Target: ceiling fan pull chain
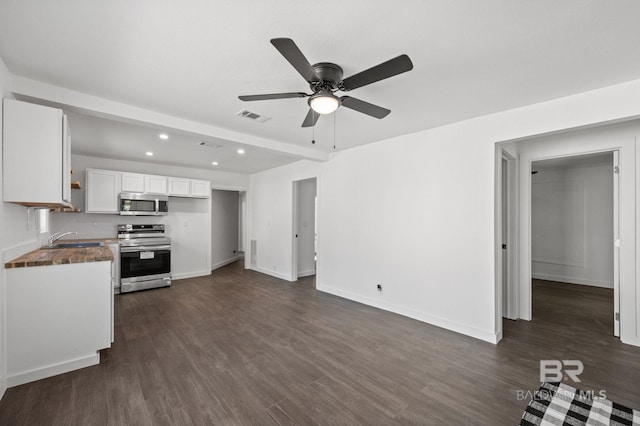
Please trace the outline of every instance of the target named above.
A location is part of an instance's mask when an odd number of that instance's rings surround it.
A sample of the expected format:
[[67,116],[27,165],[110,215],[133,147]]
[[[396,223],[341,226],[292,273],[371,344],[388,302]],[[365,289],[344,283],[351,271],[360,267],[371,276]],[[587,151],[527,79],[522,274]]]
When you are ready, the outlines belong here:
[[333,136],[333,142],[334,142],[333,146],[334,152],[336,149],[336,121],[337,111],[332,115],[334,115]]
[[[312,126],[312,139],[311,143],[314,144],[315,144],[315,126]],[[316,111],[312,112],[312,115],[315,116],[315,112]],[[313,118],[315,118],[314,116]],[[315,121],[314,119],[313,121]]]

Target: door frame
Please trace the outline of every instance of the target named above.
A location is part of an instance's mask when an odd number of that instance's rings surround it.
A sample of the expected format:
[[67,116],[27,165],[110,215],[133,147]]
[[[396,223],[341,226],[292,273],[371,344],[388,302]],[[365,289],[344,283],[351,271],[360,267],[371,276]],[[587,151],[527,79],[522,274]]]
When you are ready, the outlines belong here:
[[291,282],[294,282],[298,280],[298,240],[297,236],[298,222],[298,185],[301,180],[297,180],[292,182],[292,230],[291,234],[292,240],[291,244],[292,250],[291,273]]
[[[299,182],[310,180],[315,180],[316,192],[314,207],[314,231],[317,237],[317,229],[316,229],[318,210],[317,212],[318,194],[318,177],[313,176],[307,178],[299,179],[292,182],[292,231],[291,235],[292,239],[291,249],[292,247],[291,277],[291,281],[294,282],[298,280],[298,240],[297,236],[298,234],[299,214],[298,209],[299,187]],[[317,265],[316,267],[316,273],[317,271]]]
[[[616,320],[616,313],[620,314],[620,286],[619,241],[619,214],[620,204],[619,175],[617,172],[619,165],[619,157],[620,153],[619,149],[610,149],[606,150],[597,150],[597,151],[540,158],[532,158],[529,162],[529,173],[531,173],[533,162],[542,161],[552,159],[574,157],[596,153],[603,153],[610,152],[612,155],[611,172],[613,176],[612,200],[613,220],[612,226],[613,230],[613,237],[611,243],[610,241],[613,257],[613,279],[614,301],[614,328],[613,333],[615,337],[620,337],[620,322]],[[530,219],[529,224],[531,227],[531,221],[533,205],[532,201],[533,185],[532,179],[529,183],[529,217]],[[532,261],[532,237],[529,240],[529,249],[530,265]],[[531,282],[530,286],[532,289],[532,267],[530,267]],[[530,313],[532,310],[532,300],[530,299],[531,306]]]
[[[501,270],[503,275],[501,277],[503,292],[501,299],[502,307],[501,317],[514,320],[519,319],[519,288],[517,284],[518,268],[518,241],[517,237],[518,227],[518,205],[517,201],[518,195],[518,175],[517,171],[518,163],[517,158],[504,149],[501,149],[501,164],[506,163],[506,167],[501,167],[500,204],[500,213],[499,244],[507,244],[506,255],[501,257],[502,266]],[[506,266],[504,262],[504,257],[506,257]]]
[[[520,302],[520,311],[523,312],[522,319],[531,320],[532,319],[532,254],[531,222],[532,212],[532,183],[531,174],[533,162],[559,158],[572,157],[591,154],[609,152],[615,153],[616,160],[620,158],[620,148],[612,148],[608,149],[598,149],[587,151],[573,152],[569,152],[556,155],[544,156],[539,156],[527,158],[526,171],[527,180],[526,184],[528,188],[527,194],[526,223],[528,228],[526,242],[526,246],[524,251],[526,264],[520,264],[523,271],[521,275],[520,291],[521,295]],[[614,241],[611,241],[611,245],[614,255],[614,304],[617,309],[615,312],[620,312],[619,295],[620,269],[619,254],[619,250],[613,246],[616,239],[616,227],[619,223],[620,200],[619,183],[618,175],[614,175],[614,185],[618,185],[618,190],[614,192],[613,208],[614,210]],[[521,218],[525,216],[521,210]],[[525,281],[525,273],[528,278]],[[617,232],[619,235],[619,225]],[[635,270],[635,265],[631,267]]]
[[613,249],[614,289],[614,336],[620,338],[620,319],[621,315],[620,310],[620,190],[619,167],[620,162],[619,158],[620,154],[619,150],[613,150],[613,157],[612,171],[613,175],[613,240],[612,245]]

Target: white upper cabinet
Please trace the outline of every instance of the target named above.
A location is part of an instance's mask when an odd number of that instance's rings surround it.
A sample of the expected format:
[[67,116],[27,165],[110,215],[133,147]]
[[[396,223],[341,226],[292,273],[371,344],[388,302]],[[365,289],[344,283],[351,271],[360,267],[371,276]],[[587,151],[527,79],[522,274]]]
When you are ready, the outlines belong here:
[[191,180],[191,197],[206,198],[211,197],[211,184],[209,181],[195,180]]
[[168,193],[167,182],[167,177],[163,176],[149,175],[134,173],[122,172],[121,185],[121,192],[149,193],[150,194],[161,194],[165,195]]
[[169,196],[173,196],[188,197],[191,195],[190,188],[190,179],[184,178],[180,178],[170,177],[168,178],[169,190]]
[[141,193],[145,192],[145,175],[141,174],[131,173],[124,173],[123,171],[121,179],[121,192],[130,192]]
[[167,181],[167,177],[163,176],[148,175],[144,175],[144,193],[168,195]]
[[86,204],[85,208],[87,213],[98,213],[119,214],[119,209],[118,202],[121,185],[121,172],[102,170],[86,169]]
[[4,98],[3,113],[3,201],[12,202],[29,206],[57,206],[70,204],[70,146],[65,117],[61,109],[53,108]]
[[87,213],[119,214],[119,196],[121,192],[130,192],[167,195],[176,197],[207,198],[211,197],[211,182],[204,180],[197,180],[185,178],[172,177],[93,169],[86,169],[86,204],[85,209]]

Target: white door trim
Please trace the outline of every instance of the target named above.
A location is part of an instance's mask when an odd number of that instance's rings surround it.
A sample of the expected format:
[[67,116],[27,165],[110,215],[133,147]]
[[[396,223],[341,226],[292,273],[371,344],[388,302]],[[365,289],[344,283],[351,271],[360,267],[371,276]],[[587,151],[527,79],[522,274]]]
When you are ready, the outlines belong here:
[[[503,161],[507,161],[506,174],[501,176],[503,184],[501,185],[501,215],[505,210],[507,217],[501,217],[501,225],[500,229],[501,241],[507,245],[506,254],[506,267],[500,269],[506,271],[506,285],[503,290],[502,298],[504,303],[503,308],[502,317],[515,320],[519,318],[519,287],[517,284],[517,273],[518,265],[517,261],[518,245],[517,239],[518,227],[518,215],[517,190],[518,186],[517,182],[517,159],[505,150],[502,150],[501,156]],[[506,219],[506,224],[507,236],[502,235],[503,231],[503,223]],[[507,205],[505,209],[502,208],[502,203],[505,198]],[[506,188],[506,194],[502,193]]]
[[613,249],[613,264],[614,275],[613,279],[614,287],[614,336],[620,337],[620,261],[620,210],[620,193],[619,170],[619,150],[613,151],[613,162],[612,166],[613,180],[613,239],[612,243]]

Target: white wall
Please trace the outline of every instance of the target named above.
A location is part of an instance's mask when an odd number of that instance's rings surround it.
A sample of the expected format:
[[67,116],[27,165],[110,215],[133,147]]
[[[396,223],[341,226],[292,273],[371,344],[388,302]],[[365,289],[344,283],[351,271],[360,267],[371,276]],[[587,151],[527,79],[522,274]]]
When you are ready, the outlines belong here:
[[297,277],[314,275],[316,271],[315,250],[315,202],[317,190],[317,179],[306,179],[301,181],[296,182],[297,200],[297,207],[296,230],[297,238],[296,242],[297,250],[296,256],[297,262]]
[[239,193],[236,191],[213,190],[211,200],[211,242],[212,248],[211,269],[216,269],[239,259],[238,249],[239,233]]
[[211,205],[209,199],[198,199],[171,197],[169,207],[170,211],[168,215],[161,218],[159,222],[165,224],[167,234],[171,239],[172,250],[171,255],[172,279],[179,279],[209,275],[211,271],[211,238],[210,223]]
[[[248,241],[255,240],[257,244],[257,270],[286,280],[294,281],[298,278],[293,275],[293,222],[293,182],[318,176],[319,164],[308,160],[298,162],[252,175],[250,179],[250,189],[248,195]],[[246,243],[245,248],[245,266],[249,268],[252,255],[251,250],[251,243]]]
[[[640,116],[640,80],[633,82],[477,118],[339,152],[328,163],[318,163],[319,188],[317,289],[392,311],[491,342],[499,341],[502,332],[500,247],[496,240],[499,215],[496,184],[500,162],[496,162],[496,143],[627,118]],[[303,167],[296,168],[283,167],[251,176],[251,239],[258,239],[258,270],[289,279],[291,252],[291,182],[303,178],[297,176]],[[376,289],[378,282],[384,287],[380,294]],[[628,284],[635,287],[635,279]],[[630,332],[637,336],[635,327]]]
[[613,288],[613,156],[610,154],[610,162],[603,164],[566,168],[541,169],[537,174],[532,176],[532,277],[546,280]]
[[[7,365],[7,331],[5,322],[7,309],[6,290],[6,271],[4,267],[4,263],[39,246],[39,237],[35,230],[35,212],[32,210],[28,221],[27,208],[17,205],[1,202],[0,207],[0,247],[2,266],[2,270],[0,274],[0,398],[4,393],[6,389]],[[0,57],[0,93],[3,97],[14,98],[11,94],[11,75]],[[2,193],[2,177],[0,172],[0,198]],[[2,166],[2,153],[0,149],[0,170]],[[2,117],[0,113],[0,130],[2,127]],[[0,131],[0,142],[2,136]]]

